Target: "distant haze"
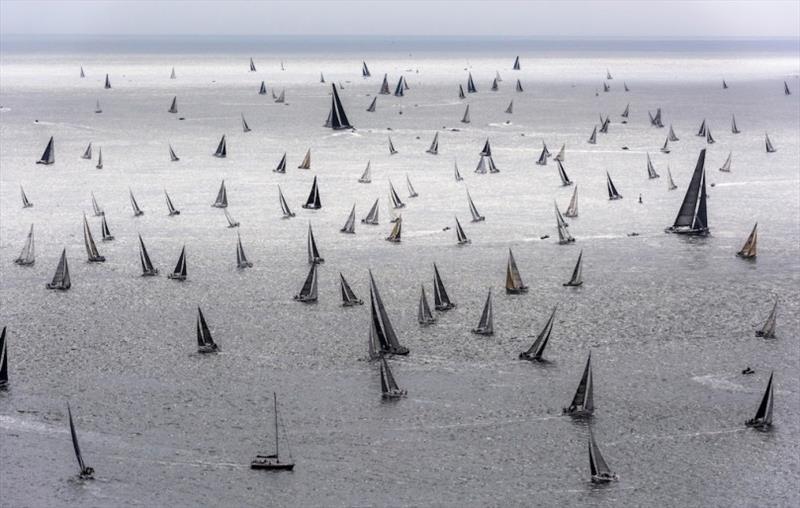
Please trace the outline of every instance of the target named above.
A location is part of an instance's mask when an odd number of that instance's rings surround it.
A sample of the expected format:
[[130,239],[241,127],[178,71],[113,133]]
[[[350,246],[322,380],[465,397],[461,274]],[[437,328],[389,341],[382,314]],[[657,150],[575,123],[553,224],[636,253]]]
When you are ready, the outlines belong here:
[[418,1],[414,0],[369,2],[320,0],[267,2],[229,1],[102,1],[0,0],[0,31],[9,34],[232,35],[378,35],[447,36],[459,35],[502,36],[643,37],[800,37],[800,2],[795,0],[725,1],[584,1],[552,2],[478,1]]

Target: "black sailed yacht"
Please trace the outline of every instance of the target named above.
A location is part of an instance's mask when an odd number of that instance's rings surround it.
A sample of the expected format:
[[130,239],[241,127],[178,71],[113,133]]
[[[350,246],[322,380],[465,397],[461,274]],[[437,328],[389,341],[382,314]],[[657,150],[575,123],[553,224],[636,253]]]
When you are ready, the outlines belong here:
[[699,236],[705,236],[709,234],[706,205],[705,162],[706,150],[702,149],[698,158],[693,174],[692,178],[677,216],[672,226],[666,229],[666,232],[680,234]]

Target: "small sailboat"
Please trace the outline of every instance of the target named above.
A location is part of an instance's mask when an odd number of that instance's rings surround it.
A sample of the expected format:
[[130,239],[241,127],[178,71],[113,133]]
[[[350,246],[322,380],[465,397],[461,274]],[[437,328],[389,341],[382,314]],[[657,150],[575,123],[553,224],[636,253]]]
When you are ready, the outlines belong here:
[[481,155],[480,158],[479,162],[475,170],[475,173],[480,174],[486,174],[488,169],[486,161],[486,156]]
[[397,97],[403,97],[405,89],[403,77],[401,76],[398,81],[394,94]]
[[455,218],[456,224],[457,245],[463,245],[470,244],[471,240],[467,238],[467,237],[460,223],[457,218]]
[[424,285],[421,285],[421,291],[420,298],[418,303],[418,307],[417,314],[418,323],[422,325],[429,325],[435,323],[436,319],[433,315],[429,306],[425,292]]
[[488,292],[478,326],[474,328],[470,332],[481,335],[493,335],[493,315],[492,298],[491,287]]
[[285,102],[285,89],[282,89],[281,92],[278,97],[274,99],[274,102],[280,104],[284,104]]
[[596,144],[597,132],[597,126],[595,125],[588,141],[589,144]]
[[468,76],[467,87],[467,92],[470,93],[476,93],[477,89],[474,83],[473,76],[472,78],[471,71]]
[[777,310],[778,300],[776,299],[771,310],[769,315],[767,319],[760,329],[755,332],[755,336],[763,338],[771,339],[775,338],[776,321],[777,315]]
[[103,169],[103,165],[102,148],[99,148],[98,153],[98,161],[96,165],[96,169]]
[[499,87],[498,80],[495,78],[492,83],[491,87],[491,91],[493,91],[495,92],[499,90]]
[[458,95],[459,99],[465,99],[466,97],[463,87],[460,83],[459,85],[459,91]]
[[174,114],[178,112],[177,103],[177,96],[174,96],[169,109],[168,108],[168,112]]
[[215,200],[215,202],[210,206],[218,208],[226,208],[228,205],[227,191],[224,179],[223,178]]
[[81,158],[87,160],[91,160],[92,158],[92,143],[90,142],[84,152],[81,156]]
[[308,264],[317,264],[324,263],[324,258],[321,257],[317,247],[312,228],[310,222],[308,226],[307,239],[307,246]]
[[85,78],[85,75],[84,70],[82,66],[80,66],[80,78]]
[[355,204],[354,204],[344,226],[340,230],[340,232],[350,234],[355,234]]
[[379,94],[388,95],[391,93],[389,87],[387,74],[384,74],[384,75],[380,90],[379,89]]
[[379,197],[374,203],[370,209],[366,217],[361,220],[362,223],[370,225],[378,225],[379,213]]
[[340,287],[342,299],[342,305],[346,307],[358,305],[363,305],[363,301],[357,297],[346,280],[340,271]]
[[33,203],[29,201],[28,197],[27,197],[23,187],[20,184],[20,190],[22,203],[22,207],[25,208],[29,208],[33,207]]
[[366,184],[371,183],[371,161],[368,161],[367,165],[364,171],[358,180],[359,183],[364,183]]
[[434,299],[435,309],[438,311],[447,311],[455,307],[455,303],[451,302],[443,283],[436,264],[434,262]]
[[315,176],[313,180],[312,187],[308,197],[306,203],[301,206],[305,209],[319,209],[322,207],[317,183],[317,177]]
[[390,242],[397,243],[401,243],[402,220],[402,216],[398,216],[397,220],[395,220],[392,230],[386,240]]
[[105,76],[105,81],[104,88],[106,89],[110,89],[112,88],[110,82],[109,76],[107,73]]
[[276,167],[273,170],[273,172],[284,174],[286,173],[286,154],[285,151]]
[[262,80],[258,93],[260,95],[265,95],[267,94],[267,90],[265,85],[265,81]]
[[256,68],[253,61],[252,56],[250,59],[250,70],[251,72],[255,72],[256,70]]
[[105,242],[109,241],[113,241],[115,237],[111,234],[110,229],[107,222],[106,216],[104,215],[101,221],[101,231],[102,235],[101,240]]
[[496,75],[495,79],[498,83],[503,81],[499,73],[499,71],[496,71]]
[[566,287],[577,287],[583,285],[582,274],[582,250],[581,250],[575,266],[570,280],[562,285]]
[[248,260],[243,249],[240,235],[237,232],[237,253],[236,251],[237,268],[242,269],[253,267],[253,263]]
[[627,104],[626,107],[620,116],[625,119],[629,118],[629,112],[630,114],[629,107],[630,109],[630,104]]
[[674,132],[673,127],[671,124],[670,126],[667,138],[669,141],[674,142],[679,141],[679,139]]
[[548,156],[547,152],[544,148],[536,162],[537,165],[542,165],[542,166],[547,164]]
[[408,175],[406,175],[407,191],[408,189],[409,194],[408,198],[415,198],[419,196],[419,195],[415,190],[412,184]]
[[524,90],[520,80],[521,79],[517,79],[516,82],[515,87],[515,91],[518,92],[523,92]]
[[45,149],[40,159],[36,162],[37,164],[50,165],[54,163],[54,138],[51,136]]
[[438,132],[436,132],[432,142],[429,148],[429,149],[425,151],[430,154],[437,155],[438,153]]
[[470,106],[468,103],[465,108],[464,114],[461,120],[461,122],[467,124],[471,122],[470,115]]
[[377,96],[375,96],[371,102],[369,106],[366,110],[368,112],[375,112],[376,110]]
[[312,303],[317,302],[318,297],[317,264],[312,264],[300,292],[294,296],[294,300],[304,303]]
[[185,245],[182,248],[179,258],[173,271],[167,275],[168,278],[174,280],[183,281],[187,278],[187,273]]
[[176,76],[175,69],[176,68],[172,67],[170,75],[170,79],[176,79]]
[[577,185],[576,185],[573,192],[570,202],[564,214],[565,217],[573,218],[578,217],[578,202]]
[[332,84],[332,98],[330,114],[329,115],[330,121],[328,126],[335,130],[348,129],[352,129],[353,127],[349,122],[345,112],[335,84]]
[[96,102],[96,107],[94,111],[95,114],[101,114],[103,111],[100,104],[99,99],[97,99]]
[[247,133],[251,131],[251,129],[246,121],[245,117],[244,116],[242,112],[241,117],[242,128],[244,133]]
[[134,217],[138,217],[144,214],[144,211],[141,210],[132,192],[133,191],[129,189],[129,196],[134,216]]
[[279,185],[278,187],[279,193],[279,201],[282,213],[282,218],[290,218],[296,215],[291,211]]
[[371,76],[369,70],[365,61],[362,61],[362,77],[366,78]]
[[697,133],[696,132],[696,136],[701,137],[705,137],[706,135],[707,124],[706,123],[706,119],[703,119]]
[[393,208],[396,209],[404,208],[406,205],[402,202],[391,181],[389,181],[390,189],[389,195],[392,203]]
[[94,471],[93,467],[86,466],[81,451],[69,403],[67,403],[69,426],[70,424],[70,432],[73,446],[77,461],[80,469],[79,474],[79,478],[82,480],[89,480],[93,479]]
[[669,142],[670,140],[668,136],[660,149],[661,154],[662,153],[669,154],[671,150],[669,146]]
[[565,171],[562,161],[556,158],[556,161],[559,175],[563,186],[569,186],[574,184],[569,178]]
[[456,182],[463,181],[463,177],[461,175],[457,165],[457,161],[454,161],[454,177]]
[[787,96],[791,95],[791,94],[790,90],[786,81],[784,81],[784,95]]
[[672,177],[671,172],[668,165],[667,169],[668,173],[668,180],[667,178],[668,185],[668,190],[674,190],[678,188],[674,181]]
[[555,161],[558,161],[563,163],[565,160],[565,144],[562,144],[562,146],[559,151],[554,158]]
[[[656,127],[659,128],[663,128],[664,126],[662,120],[662,112],[661,108],[657,108],[656,114],[653,117],[651,114],[650,122],[651,120],[651,125]],[[649,115],[649,110],[648,113]]]
[[6,327],[4,326],[0,335],[0,391],[7,389],[9,383],[8,372],[8,357],[7,350],[6,331]]
[[540,362],[544,361],[542,355],[549,341],[554,323],[554,320],[557,308],[557,306],[553,308],[553,309],[549,318],[544,327],[538,335],[529,349],[519,354],[519,359],[523,360]]
[[233,218],[230,214],[227,208],[226,207],[223,211],[225,217],[228,224],[228,228],[236,228],[240,226],[240,223]]
[[705,236],[709,233],[706,203],[705,169],[704,169],[706,150],[702,149],[698,158],[694,172],[680,209],[673,225],[665,230],[666,232],[698,236]]
[[560,212],[556,203],[554,203],[556,216],[558,234],[559,238],[559,242],[558,243],[563,245],[575,242],[575,240],[568,231],[568,227]]
[[64,248],[60,257],[55,274],[51,282],[46,284],[46,289],[69,290],[71,286],[71,281],[66,253],[66,249]]
[[586,416],[590,416],[593,412],[594,408],[593,399],[593,382],[591,366],[591,353],[590,353],[585,366],[582,376],[575,394],[569,407],[563,408],[562,413],[567,415],[579,417]]
[[714,144],[715,142],[714,138],[712,136],[710,129],[707,125],[706,130],[705,137],[707,144]]
[[390,369],[385,357],[381,357],[380,371],[381,381],[382,398],[391,400],[393,399],[397,399],[407,396],[407,390],[400,389]]
[[477,222],[484,221],[485,217],[481,215],[478,211],[472,199],[468,189],[465,189],[466,191],[470,213],[472,217],[472,222]]
[[274,411],[275,454],[263,455],[257,454],[250,465],[251,469],[276,471],[285,470],[290,471],[294,469],[294,463],[290,453],[288,460],[281,461],[279,449],[279,420],[276,394],[273,391]]
[[765,142],[766,152],[769,153],[773,153],[777,151],[777,150],[773,145],[768,135],[768,134],[765,133]]
[[719,168],[719,171],[724,172],[730,172],[731,168],[732,158],[732,152],[729,152],[729,154],[726,160],[723,165]]
[[773,380],[774,372],[771,372],[765,392],[762,398],[754,418],[750,419],[745,422],[746,426],[755,428],[759,430],[768,430],[772,425],[774,400],[773,387]]
[[609,200],[617,200],[622,199],[623,195],[619,194],[610,177],[610,175],[607,171],[607,188]]
[[221,158],[226,158],[227,154],[226,137],[227,136],[223,135],[214,154],[212,154],[216,157]]
[[394,154],[398,153],[393,144],[391,137],[389,135],[388,140],[388,146],[390,155],[394,155]]
[[401,355],[405,355],[409,354],[409,349],[401,345],[388,316],[383,302],[379,292],[371,270],[369,270],[370,284],[370,307],[371,311],[370,330],[370,345],[371,358],[388,354]]
[[728,89],[728,86],[725,79],[722,79],[722,88],[724,89]]
[[196,322],[197,348],[198,353],[203,354],[215,353],[219,352],[219,347],[214,341],[204,316],[200,307],[198,305],[198,314]]
[[606,93],[610,91],[610,87],[607,83],[603,83],[603,92],[607,92]]
[[735,115],[733,114],[732,113],[731,126],[731,132],[734,134],[738,134],[741,132],[738,127],[736,123]]
[[598,132],[603,134],[607,134],[610,124],[610,119],[611,118],[607,117],[603,120],[601,115],[601,124],[600,128]]
[[519,70],[521,69],[520,64],[519,56],[516,56],[513,66],[513,70]]
[[142,276],[155,276],[159,273],[158,269],[154,267],[144,243],[142,239],[140,234],[138,235],[139,245],[139,250],[140,260],[142,268]]
[[655,179],[660,177],[660,176],[656,171],[652,163],[652,162],[648,152],[646,156],[647,158],[647,162],[646,167],[649,179]]
[[617,480],[617,475],[611,471],[605,460],[601,454],[598,446],[595,441],[591,427],[589,427],[589,438],[588,442],[591,480],[592,483],[606,483]]
[[624,92],[628,92],[630,91],[629,88],[625,82],[623,82]]
[[34,226],[32,223],[25,242],[25,243],[18,257],[13,260],[15,264],[23,266],[32,266],[35,262],[35,253],[34,230]]
[[746,259],[755,259],[757,255],[757,227],[758,223],[755,224],[745,243],[741,249],[737,252],[737,256]]
[[519,294],[528,292],[528,287],[523,282],[511,249],[509,249],[509,255],[507,265],[505,288],[507,294]]
[[168,146],[169,152],[169,154],[171,162],[176,162],[180,160],[180,159],[176,154],[170,143]]

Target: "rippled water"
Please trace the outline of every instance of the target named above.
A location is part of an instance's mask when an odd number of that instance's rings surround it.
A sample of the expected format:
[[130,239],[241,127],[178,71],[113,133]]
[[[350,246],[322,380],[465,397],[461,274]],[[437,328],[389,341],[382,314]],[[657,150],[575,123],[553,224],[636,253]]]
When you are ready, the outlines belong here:
[[[796,52],[662,51],[527,52],[511,43],[469,53],[428,47],[418,55],[397,48],[252,52],[259,72],[248,73],[248,50],[213,53],[89,49],[5,52],[0,70],[0,276],[0,324],[8,326],[11,389],[0,395],[0,487],[4,506],[349,506],[390,505],[495,506],[577,504],[644,506],[796,505],[800,441],[798,382],[800,90]],[[360,297],[368,298],[367,269],[371,267],[408,357],[391,361],[397,380],[410,396],[396,403],[381,403],[377,367],[365,361],[369,307],[341,308],[337,273],[343,273]],[[705,117],[718,143],[708,146],[710,238],[690,239],[667,235],[704,140],[693,135]],[[598,489],[589,483],[585,425],[560,416],[592,351],[596,407],[592,428],[619,482]],[[296,468],[293,473],[267,474],[248,469],[253,454],[270,450],[271,392],[277,390]],[[555,165],[536,166],[543,140],[553,152],[566,143],[566,171],[579,187],[580,217],[570,220],[575,245],[557,246],[553,200],[564,210],[573,188],[561,188]],[[82,245],[81,214],[91,212],[90,190],[104,209],[116,241],[98,244],[107,263],[88,265]],[[432,262],[437,263],[456,308],[425,329],[415,322],[420,283],[432,294]],[[312,223],[321,253],[320,302],[304,306],[291,300],[306,276],[306,227]],[[135,233],[140,232],[161,274],[171,271],[182,245],[187,245],[189,281],[140,277]],[[744,429],[743,421],[753,415],[771,369],[776,372],[775,425],[771,434]],[[355,133],[322,129],[329,106],[329,85],[319,84],[319,73],[345,87],[341,94]],[[228,229],[221,211],[209,206],[223,177],[252,270],[236,270],[236,230]],[[67,399],[73,407],[86,460],[97,470],[97,481],[79,484],[65,417]],[[559,308],[545,365],[517,361],[556,304]],[[386,202],[390,178],[404,199],[402,244],[389,244]],[[195,354],[195,316],[200,304],[223,353],[206,358]],[[530,293],[508,297],[502,290],[508,248],[512,248]],[[359,219],[381,198],[381,226],[356,225],[356,236],[338,233],[354,202]],[[44,290],[66,245],[74,286],[66,294]],[[660,107],[680,138],[669,155],[658,153],[667,130],[650,128],[646,113]],[[472,335],[488,288],[494,289],[495,336]],[[379,95],[376,113],[364,112],[387,72],[392,90],[401,73],[411,85],[404,98]],[[12,264],[31,223],[36,227],[37,261],[30,269]],[[778,339],[770,342],[753,337],[775,298],[779,297]],[[734,257],[756,220],[759,224],[759,257],[752,264]],[[472,172],[487,136],[501,174],[477,175]],[[564,288],[580,249],[584,249],[584,287]],[[585,143],[599,115],[611,115],[611,131],[592,146]],[[480,92],[459,101],[456,83],[465,82],[465,66],[471,68]],[[319,180],[323,210],[301,209],[315,175]],[[104,153],[103,171],[79,157],[89,140]],[[56,164],[34,165],[50,136],[56,139]],[[470,224],[464,186],[468,187],[486,222]],[[270,91],[286,88],[287,106],[256,93],[262,78]],[[281,220],[277,197],[278,183],[298,217]],[[473,244],[456,246],[453,215],[458,216]],[[625,199],[609,202],[605,190],[606,169]],[[210,157],[222,133],[228,136],[228,159]],[[162,190],[167,189],[182,215],[168,218]],[[127,190],[131,187],[146,215],[132,217]],[[614,75],[611,92],[595,94],[608,67]],[[645,166],[648,151],[662,179],[647,180]],[[436,131],[440,133],[439,156],[424,153]],[[364,80],[358,71],[364,52],[374,77]],[[271,171],[285,151],[289,169],[284,176]],[[355,182],[371,159],[373,184]],[[312,171],[295,169],[310,146]],[[19,183],[36,207],[20,209]],[[421,196],[405,200],[407,174]],[[666,165],[681,189],[667,192]],[[488,90],[497,69],[504,79],[498,92]],[[716,171],[732,150],[732,173]],[[471,105],[472,124],[459,123],[466,103]],[[765,130],[779,151],[764,153]],[[400,154],[388,155],[387,127]],[[170,163],[166,144],[171,143],[182,161]],[[244,113],[253,132],[242,134],[239,114]],[[624,126],[619,115],[629,102],[632,117]],[[522,71],[509,70],[516,53],[521,53]],[[742,134],[729,133],[733,112]],[[465,181],[453,181],[456,158]],[[525,93],[513,92],[514,78],[521,78]],[[179,115],[166,113],[177,94]],[[114,88],[101,88],[107,72]],[[784,79],[795,95],[783,96]],[[513,98],[514,115],[502,113]],[[104,113],[92,112],[99,97]],[[99,221],[88,217],[99,237]]]

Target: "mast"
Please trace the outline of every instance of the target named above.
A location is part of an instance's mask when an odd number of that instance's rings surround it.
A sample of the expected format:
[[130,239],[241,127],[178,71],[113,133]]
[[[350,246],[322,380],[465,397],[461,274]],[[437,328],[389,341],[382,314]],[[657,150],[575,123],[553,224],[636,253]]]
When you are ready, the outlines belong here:
[[692,179],[686,192],[683,202],[673,225],[665,230],[672,233],[704,236],[708,234],[709,230],[707,222],[705,178],[705,171],[704,166],[705,162],[706,150],[702,149],[698,158],[696,166],[693,173]]
[[101,147],[98,152],[98,161],[96,167],[96,169],[103,169],[102,149]]
[[0,335],[0,391],[6,388],[8,384],[8,360],[6,336],[6,327],[4,326]]
[[745,243],[738,253],[737,251],[737,256],[747,259],[752,259],[756,258],[757,254],[757,227],[758,223],[755,224]]

